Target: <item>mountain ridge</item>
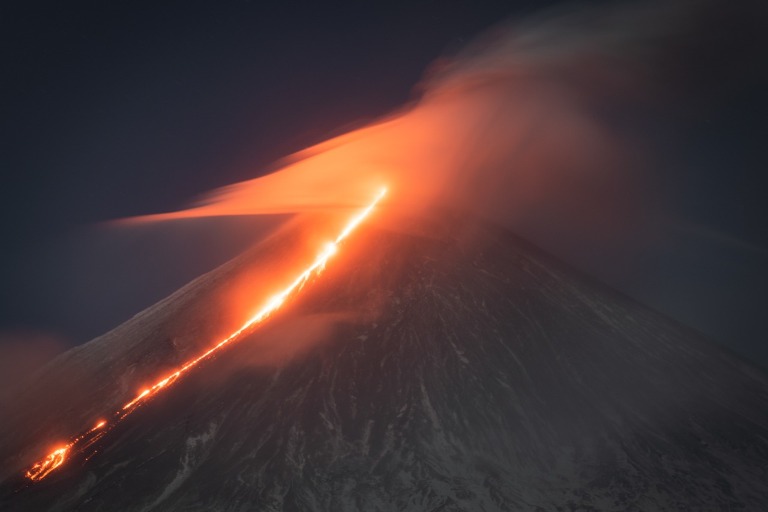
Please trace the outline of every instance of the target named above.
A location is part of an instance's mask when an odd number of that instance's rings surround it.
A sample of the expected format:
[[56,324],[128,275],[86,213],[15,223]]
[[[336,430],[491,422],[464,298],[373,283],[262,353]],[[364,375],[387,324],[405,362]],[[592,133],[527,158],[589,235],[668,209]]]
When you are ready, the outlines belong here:
[[[768,495],[765,479],[768,460],[768,380],[763,373],[712,345],[692,331],[571,269],[501,229],[453,218],[406,233],[369,225],[356,234],[320,276],[264,326],[145,406],[111,432],[88,462],[76,461],[48,480],[0,500],[11,511],[32,503],[41,510],[108,510],[118,503],[123,510],[479,510],[676,510],[685,505],[692,510],[758,510]],[[219,269],[197,283],[224,275]]]

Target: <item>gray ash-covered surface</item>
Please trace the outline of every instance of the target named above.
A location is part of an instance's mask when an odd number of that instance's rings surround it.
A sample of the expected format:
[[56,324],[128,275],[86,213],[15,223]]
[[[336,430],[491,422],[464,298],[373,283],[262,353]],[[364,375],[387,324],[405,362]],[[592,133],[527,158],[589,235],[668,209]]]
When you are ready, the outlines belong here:
[[[448,229],[428,229],[429,237],[368,226],[355,235],[323,274],[266,325],[130,416],[99,443],[97,453],[86,462],[80,456],[39,484],[23,485],[17,471],[42,449],[39,440],[75,431],[130,395],[139,375],[152,375],[212,338],[224,313],[211,305],[210,296],[253,257],[247,256],[209,274],[105,336],[65,355],[21,395],[30,407],[14,406],[0,430],[0,455],[3,464],[0,510],[156,511],[347,510],[515,510],[532,511],[765,510],[768,499],[768,381],[766,375],[703,340],[695,333],[575,272],[502,230],[454,221]],[[69,387],[88,390],[66,401],[55,390]],[[63,419],[44,421],[49,408]]]

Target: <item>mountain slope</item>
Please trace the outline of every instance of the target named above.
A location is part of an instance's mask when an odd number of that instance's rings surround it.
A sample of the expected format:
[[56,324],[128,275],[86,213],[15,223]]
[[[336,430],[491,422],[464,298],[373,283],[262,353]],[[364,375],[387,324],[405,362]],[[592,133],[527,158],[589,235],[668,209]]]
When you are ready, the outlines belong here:
[[[77,459],[41,483],[19,489],[17,477],[7,474],[0,503],[2,510],[724,510],[761,510],[768,497],[768,381],[764,375],[698,338],[697,334],[570,270],[507,232],[456,220],[432,226],[418,234],[405,234],[368,226],[354,237],[321,277],[263,327],[127,418],[101,441],[90,460]],[[135,383],[136,367],[152,376],[170,359],[182,359],[210,337],[223,313],[210,305],[211,293],[255,259],[249,254],[208,275],[109,334],[67,356],[27,394],[29,401],[60,385],[69,366],[86,375],[107,374],[121,382]],[[121,392],[95,385],[86,398],[75,398],[61,407],[65,421],[78,427],[96,417],[106,404],[118,403]],[[17,433],[38,416],[20,409],[11,417],[15,446],[3,432],[4,467],[17,467],[35,448],[33,432]],[[164,343],[179,338],[179,330],[195,342]]]

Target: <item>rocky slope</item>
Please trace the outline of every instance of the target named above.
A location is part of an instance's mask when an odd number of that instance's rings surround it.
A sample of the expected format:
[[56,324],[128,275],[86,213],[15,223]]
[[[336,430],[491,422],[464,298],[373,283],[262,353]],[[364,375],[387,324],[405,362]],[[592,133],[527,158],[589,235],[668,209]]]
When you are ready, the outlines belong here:
[[764,510],[768,499],[768,380],[765,375],[699,338],[697,334],[579,274],[504,231],[455,220],[450,226],[436,225],[412,235],[369,226],[357,233],[324,273],[266,325],[133,414],[101,440],[89,460],[79,457],[39,484],[24,485],[17,471],[41,451],[40,440],[72,432],[130,395],[136,383],[194,352],[229,322],[222,307],[212,305],[211,298],[259,257],[256,250],[205,276],[110,333],[64,355],[23,392],[0,432],[1,479],[0,510],[244,511],[249,510],[604,510]]

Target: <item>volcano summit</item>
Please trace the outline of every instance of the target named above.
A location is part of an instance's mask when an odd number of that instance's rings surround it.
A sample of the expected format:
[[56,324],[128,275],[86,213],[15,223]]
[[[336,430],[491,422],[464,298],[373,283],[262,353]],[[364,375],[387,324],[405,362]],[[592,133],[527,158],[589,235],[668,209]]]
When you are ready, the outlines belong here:
[[20,476],[28,463],[47,451],[41,440],[55,441],[117,406],[149,379],[187,359],[232,322],[218,298],[248,276],[270,254],[291,243],[291,236],[278,237],[204,276],[110,332],[57,358],[18,394],[0,429],[0,509],[9,511],[36,510],[200,510],[763,510],[768,496],[768,377],[702,339],[698,334],[577,273],[504,230],[452,217],[449,222],[413,224],[410,233],[370,225],[356,233],[327,269],[267,323],[137,411],[44,481],[29,483]]

